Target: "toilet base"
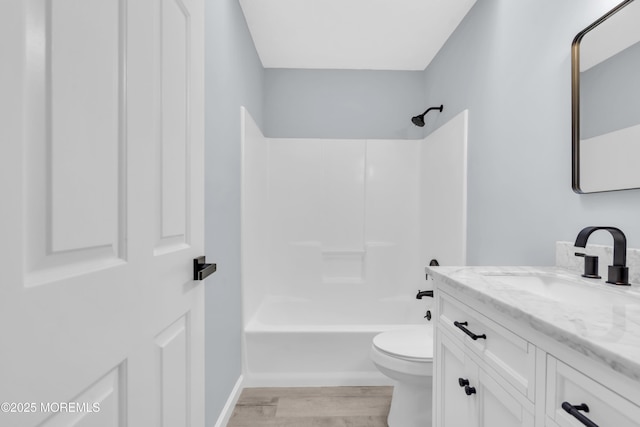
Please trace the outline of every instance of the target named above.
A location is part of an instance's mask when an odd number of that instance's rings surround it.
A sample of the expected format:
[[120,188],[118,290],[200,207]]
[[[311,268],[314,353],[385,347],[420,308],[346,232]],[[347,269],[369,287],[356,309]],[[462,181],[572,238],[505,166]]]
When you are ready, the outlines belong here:
[[403,382],[396,381],[394,388],[391,405],[387,421],[389,427],[432,427],[432,377],[423,377],[424,383],[419,385]]

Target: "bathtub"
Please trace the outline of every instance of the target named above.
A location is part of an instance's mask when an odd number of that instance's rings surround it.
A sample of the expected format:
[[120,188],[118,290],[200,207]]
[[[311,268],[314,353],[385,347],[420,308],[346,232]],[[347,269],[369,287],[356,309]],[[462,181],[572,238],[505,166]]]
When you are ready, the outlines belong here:
[[369,353],[373,337],[380,332],[406,327],[407,325],[428,323],[424,317],[426,310],[431,307],[432,302],[404,297],[395,299],[346,301],[322,301],[297,298],[268,296],[244,327],[244,383],[249,387],[368,385],[391,385],[392,381],[378,371],[370,360]]

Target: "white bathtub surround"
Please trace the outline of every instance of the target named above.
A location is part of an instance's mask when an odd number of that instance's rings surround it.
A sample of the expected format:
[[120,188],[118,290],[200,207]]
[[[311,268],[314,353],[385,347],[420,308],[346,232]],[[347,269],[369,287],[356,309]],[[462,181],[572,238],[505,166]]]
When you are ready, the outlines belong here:
[[368,357],[371,340],[376,333],[410,324],[425,323],[424,315],[432,303],[430,298],[415,300],[418,289],[427,289],[423,268],[431,258],[437,258],[443,266],[465,264],[466,214],[466,138],[467,112],[462,113],[424,140],[337,140],[265,138],[249,115],[243,110],[242,240],[243,314],[245,329],[245,379],[248,385],[273,386],[390,384],[375,368]]
[[290,297],[269,296],[265,298],[257,312],[245,327],[245,360],[248,371],[246,385],[252,387],[289,386],[368,385],[392,385],[392,381],[378,372],[370,361],[369,352],[373,338],[382,331],[405,328],[410,324],[425,324],[424,314],[431,301],[423,302],[414,298],[357,302],[346,300],[334,302]]
[[[576,252],[583,253],[599,257],[599,268],[601,279],[590,279],[604,284],[607,279],[607,266],[612,265],[613,255],[613,246],[588,244],[586,248],[576,248],[572,242],[564,242],[560,241],[556,243],[556,265],[580,274],[584,273],[584,258],[575,256]],[[631,248],[627,248],[626,266],[629,267],[629,283],[636,284],[640,284],[640,250]]]
[[248,290],[242,285],[243,320],[246,325],[248,313],[254,313],[268,290],[267,284],[270,268],[268,253],[269,249],[268,245],[270,232],[268,226],[268,216],[265,211],[269,198],[267,174],[268,168],[268,147],[260,130],[254,120],[242,106],[241,111],[242,170],[241,179],[241,266],[242,282],[255,284]]
[[420,177],[420,242],[423,265],[428,265],[429,259],[438,259],[441,265],[466,265],[467,208],[467,136],[468,114],[465,110],[428,136],[421,144]]
[[268,296],[262,303],[258,311],[245,327],[245,341],[248,346],[245,359],[251,370],[249,385],[253,387],[283,385],[294,386],[359,385],[372,385],[391,384],[372,367],[368,351],[373,337],[381,331],[402,328],[411,323],[424,323],[425,304],[417,300],[386,300],[356,304],[350,301],[322,301],[300,298]]

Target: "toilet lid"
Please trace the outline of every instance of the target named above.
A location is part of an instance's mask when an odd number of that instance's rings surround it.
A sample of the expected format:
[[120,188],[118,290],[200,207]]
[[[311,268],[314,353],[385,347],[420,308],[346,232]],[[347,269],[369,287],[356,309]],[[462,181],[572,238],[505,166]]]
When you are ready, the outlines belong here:
[[427,327],[421,327],[393,330],[381,333],[374,337],[373,341],[373,345],[380,350],[396,357],[410,359],[431,359],[433,356],[433,338],[431,326]]

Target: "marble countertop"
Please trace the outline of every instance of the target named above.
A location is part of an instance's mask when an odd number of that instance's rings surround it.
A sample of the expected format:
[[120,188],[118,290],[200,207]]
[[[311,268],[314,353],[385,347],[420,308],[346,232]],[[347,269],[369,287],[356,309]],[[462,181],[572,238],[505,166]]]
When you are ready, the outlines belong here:
[[640,285],[618,286],[605,284],[603,280],[584,279],[578,274],[559,267],[477,267],[427,267],[426,271],[430,276],[447,284],[459,294],[485,304],[503,314],[526,323],[534,329],[579,352],[608,365],[616,371],[640,382]]

